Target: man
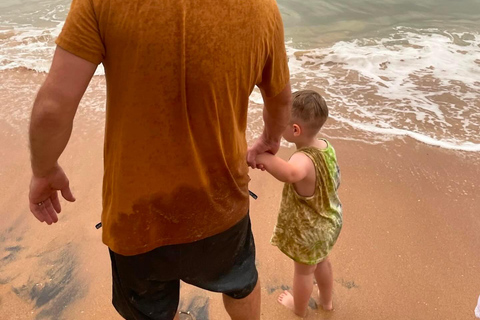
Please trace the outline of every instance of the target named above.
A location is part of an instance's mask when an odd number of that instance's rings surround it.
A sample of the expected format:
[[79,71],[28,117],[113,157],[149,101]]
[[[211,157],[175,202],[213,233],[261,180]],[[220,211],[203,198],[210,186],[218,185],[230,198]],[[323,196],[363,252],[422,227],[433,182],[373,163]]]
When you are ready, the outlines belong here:
[[57,222],[60,209],[58,189],[66,200],[74,201],[67,178],[57,161],[68,141],[77,106],[98,64],[104,64],[107,86],[107,107],[104,156],[103,207],[103,242],[109,247],[112,266],[114,307],[126,319],[174,319],[178,305],[180,280],[208,290],[223,293],[225,307],[232,320],[260,320],[260,291],[255,263],[255,248],[249,220],[247,148],[245,136],[249,96],[255,85],[260,88],[265,101],[264,114],[265,127],[263,134],[248,152],[248,163],[255,168],[255,155],[264,152],[277,153],[282,132],[288,121],[291,95],[281,16],[274,0],[191,1],[187,0],[73,0],[70,12],[57,42],[57,47],[49,74],[37,96],[32,113],[30,137],[33,176],[30,189],[30,209],[37,219],[48,224]]

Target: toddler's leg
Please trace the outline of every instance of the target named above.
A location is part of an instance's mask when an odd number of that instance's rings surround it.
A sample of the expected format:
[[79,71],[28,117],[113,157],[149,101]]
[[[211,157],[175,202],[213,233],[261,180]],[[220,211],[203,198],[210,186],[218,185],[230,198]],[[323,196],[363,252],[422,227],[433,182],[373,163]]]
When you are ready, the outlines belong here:
[[328,311],[333,310],[332,292],[333,290],[333,273],[331,264],[328,257],[318,264],[314,273],[320,293],[320,302],[324,310]]
[[316,265],[312,266],[294,262],[295,266],[293,286],[293,297],[287,290],[279,296],[278,301],[290,309],[294,311],[295,314],[302,317],[306,316],[308,303],[313,289],[313,281],[314,273],[316,269]]

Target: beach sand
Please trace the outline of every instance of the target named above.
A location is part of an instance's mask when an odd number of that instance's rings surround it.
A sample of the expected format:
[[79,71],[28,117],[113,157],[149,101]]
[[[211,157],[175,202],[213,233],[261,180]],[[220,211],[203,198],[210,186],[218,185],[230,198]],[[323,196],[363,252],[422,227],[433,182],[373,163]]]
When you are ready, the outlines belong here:
[[[336,149],[342,173],[340,193],[344,208],[344,227],[331,256],[334,272],[334,312],[327,313],[320,310],[312,296],[309,319],[474,319],[474,310],[480,290],[480,227],[479,210],[480,158],[478,154],[456,152],[428,146],[406,138],[374,145],[361,142],[330,139]],[[73,204],[64,202],[59,222],[51,226],[41,224],[29,213],[27,197],[30,173],[29,169],[26,124],[16,128],[0,119],[0,190],[1,194],[0,237],[0,319],[120,319],[111,304],[111,281],[108,251],[101,241],[101,231],[93,228],[100,220],[103,134],[100,121],[95,125],[88,121],[86,114],[79,113],[71,141],[60,161],[68,175],[77,201]],[[257,257],[262,289],[262,320],[299,319],[275,301],[278,295],[292,284],[293,263],[269,242],[281,196],[282,185],[264,172],[252,171],[250,189],[258,195],[258,200],[251,200],[251,216],[257,249]],[[229,318],[223,309],[221,296],[182,284],[180,310],[191,312],[197,320],[223,320]],[[282,148],[279,154],[286,159],[292,153],[292,149]],[[184,314],[181,319],[192,319]]]

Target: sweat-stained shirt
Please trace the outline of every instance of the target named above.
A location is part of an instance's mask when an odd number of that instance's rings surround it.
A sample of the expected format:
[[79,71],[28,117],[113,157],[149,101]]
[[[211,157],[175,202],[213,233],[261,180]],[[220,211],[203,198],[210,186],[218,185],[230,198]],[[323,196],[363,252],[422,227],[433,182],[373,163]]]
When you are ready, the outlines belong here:
[[225,231],[246,216],[249,204],[248,193],[248,168],[246,162],[247,145],[245,136],[249,96],[256,84],[270,97],[275,96],[284,89],[289,79],[282,21],[276,2],[271,0],[73,0],[67,20],[57,41],[58,46],[75,55],[96,64],[104,64],[107,88],[102,220],[103,226],[103,242],[115,252],[124,255],[140,254],[165,245],[193,242]]

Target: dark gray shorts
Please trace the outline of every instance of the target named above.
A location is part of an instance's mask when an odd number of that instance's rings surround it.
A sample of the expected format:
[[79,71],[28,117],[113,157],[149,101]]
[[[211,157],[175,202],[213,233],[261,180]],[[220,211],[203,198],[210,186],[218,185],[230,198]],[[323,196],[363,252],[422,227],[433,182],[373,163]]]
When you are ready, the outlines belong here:
[[113,289],[113,304],[117,311],[127,320],[170,320],[174,318],[178,307],[180,287],[180,280],[206,290],[223,293],[235,299],[242,299],[249,295],[254,289],[258,279],[258,275],[255,263],[255,246],[248,213],[245,218],[229,229],[219,234],[192,243],[164,246],[143,254],[132,256],[124,256],[113,252],[109,249],[112,265]]

